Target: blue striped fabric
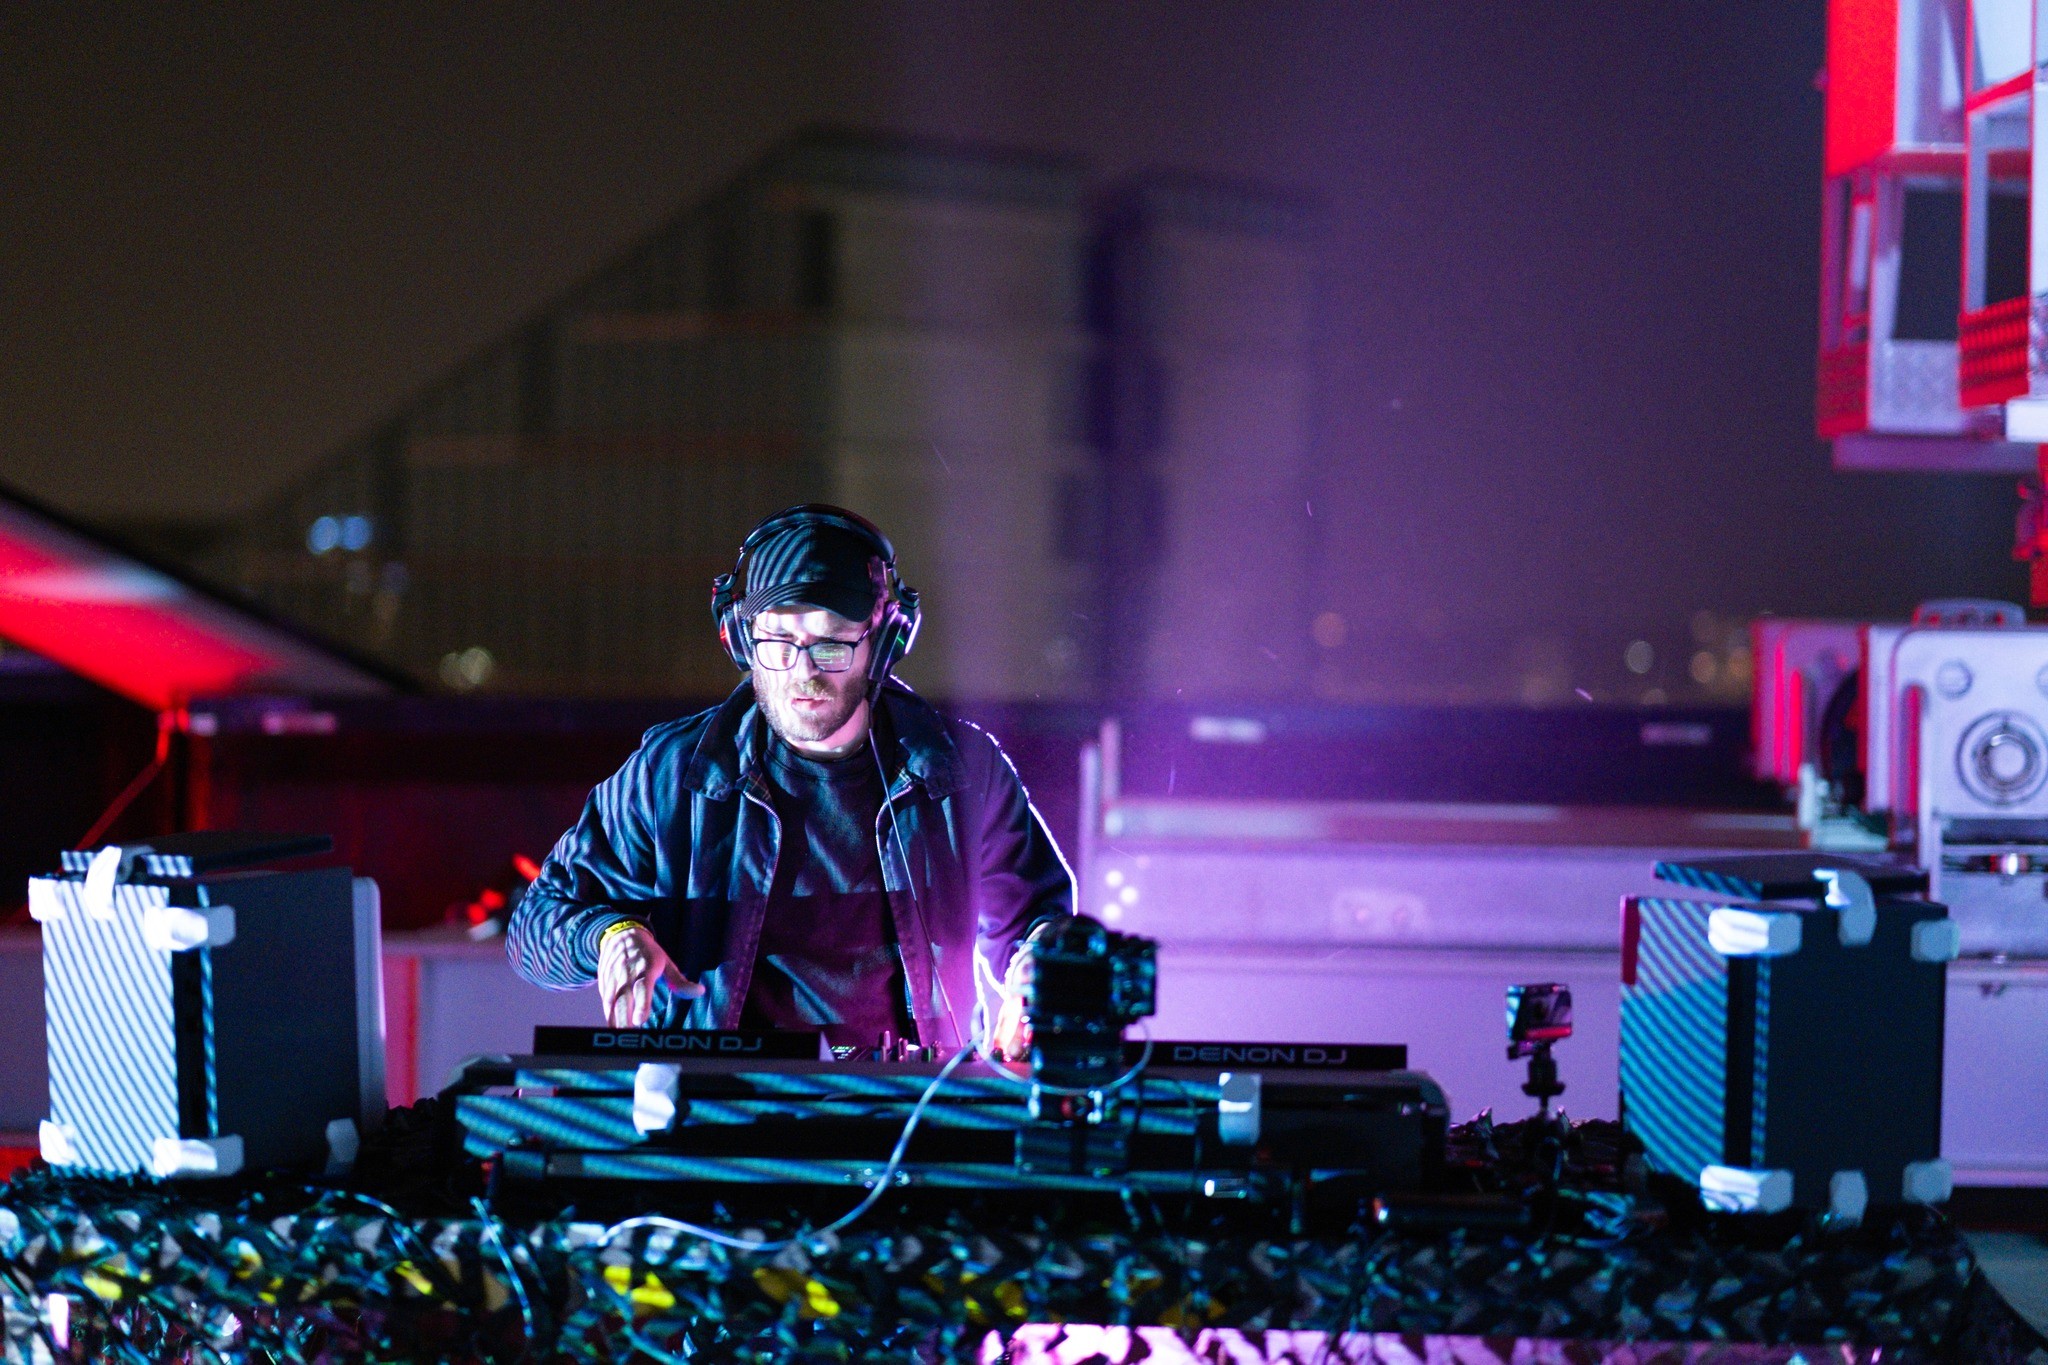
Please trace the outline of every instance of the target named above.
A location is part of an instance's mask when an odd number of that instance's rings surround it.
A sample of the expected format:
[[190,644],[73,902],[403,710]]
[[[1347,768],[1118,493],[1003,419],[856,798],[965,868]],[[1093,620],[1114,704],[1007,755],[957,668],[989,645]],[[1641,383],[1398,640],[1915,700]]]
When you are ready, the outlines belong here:
[[[936,1067],[904,1067],[899,1075],[855,1071],[852,1064],[813,1064],[812,1070],[712,1072],[721,1080],[728,1076],[753,1095],[797,1098],[897,1100],[907,1105],[915,1102],[930,1083]],[[581,1091],[630,1095],[634,1091],[636,1068],[559,1068],[547,1067],[515,1071],[514,1086],[521,1090]],[[951,1104],[968,1100],[1010,1102],[1022,1094],[1016,1082],[988,1075],[956,1074],[948,1079],[941,1095]],[[1215,1102],[1218,1084],[1210,1082],[1176,1082],[1193,1097]],[[691,1073],[685,1072],[685,1089]]]
[[1879,857],[1851,857],[1835,854],[1805,851],[1766,853],[1734,853],[1657,863],[1653,873],[1659,880],[1747,901],[1772,900],[1810,901],[1820,898],[1826,885],[1816,874],[1825,869],[1839,869],[1861,875],[1878,894],[1909,895],[1926,891],[1928,881],[1926,872]]
[[1768,1166],[1766,1149],[1771,968],[1771,958],[1757,959],[1755,1040],[1753,1068],[1751,1127],[1751,1166],[1759,1168]]
[[61,880],[54,885],[63,913],[42,925],[51,1120],[72,1129],[82,1166],[108,1172],[150,1171],[156,1138],[179,1136],[178,1092],[170,953],[150,948],[142,939],[141,922],[146,907],[168,903],[165,887],[118,885],[113,918],[101,920],[86,913],[77,881]]
[[1622,990],[1620,1068],[1627,1126],[1643,1140],[1650,1163],[1658,1169],[1696,1182],[1703,1167],[1723,1162],[1728,991],[1726,963],[1708,944],[1707,919],[1718,904],[1677,899],[1641,898],[1636,903],[1640,921],[1636,983]]
[[[838,1120],[876,1118],[901,1122],[907,1119],[910,1106],[849,1101],[709,1100],[690,1098],[686,1123],[691,1126],[707,1124],[750,1124],[779,1114],[800,1119],[827,1119]],[[999,1112],[986,1105],[950,1105],[935,1102],[919,1121],[927,1128],[984,1131],[1014,1130],[1019,1124],[1021,1111]]]
[[[742,1085],[749,1096],[845,1101],[862,1100],[892,1101],[908,1106],[921,1096],[938,1068],[928,1065],[903,1065],[899,1071],[856,1070],[862,1063],[805,1063],[783,1070],[710,1071],[705,1073],[719,1081]],[[541,1067],[515,1070],[513,1088],[527,1092],[574,1091],[596,1094],[632,1095],[635,1084],[635,1067]],[[1212,1077],[1147,1077],[1140,1082],[1143,1108],[1176,1108],[1184,1112],[1191,1106],[1215,1105],[1220,1097],[1220,1083]],[[1018,1080],[963,1070],[948,1079],[939,1097],[947,1104],[975,1103],[1011,1106],[1022,1102]],[[683,1090],[689,1094],[692,1071],[682,1072]]]
[[[1653,1167],[1693,1181],[1705,1164],[1787,1171],[1802,1205],[1822,1202],[1835,1170],[1862,1170],[1876,1199],[1896,1199],[1904,1163],[1933,1158],[1940,1146],[1942,972],[1939,965],[1912,961],[1905,947],[1911,924],[1941,921],[1945,908],[1925,901],[1878,897],[1879,931],[1873,947],[1840,953],[1832,914],[1822,909],[1807,917],[1806,949],[1798,955],[1721,958],[1708,944],[1708,921],[1719,904],[1648,897],[1627,901],[1623,921],[1634,950],[1635,981],[1623,984],[1619,1058],[1627,1126],[1643,1140]],[[1771,910],[1753,903],[1724,908]]]
[[1658,862],[1653,872],[1657,879],[1677,885],[1721,895],[1751,899],[1757,898],[1761,889],[1752,878],[1725,875],[1711,868],[1676,862]]
[[633,1122],[633,1100],[629,1097],[514,1097],[480,1095],[457,1098],[457,1117],[465,1132],[465,1147],[472,1155],[493,1156],[515,1146],[536,1146],[557,1150],[621,1150],[639,1146],[642,1140]]
[[[456,1098],[458,1120],[465,1132],[465,1148],[472,1156],[491,1157],[516,1149],[595,1154],[636,1149],[645,1141],[633,1126],[632,1072],[541,1070],[519,1073],[518,1089],[531,1091],[541,1076],[573,1077],[584,1083],[561,1087],[556,1094],[462,1095]],[[753,1097],[691,1095],[685,1085],[678,1121],[684,1126],[748,1124],[783,1114],[805,1119],[876,1119],[903,1122],[929,1082],[929,1074],[908,1073],[900,1077],[839,1075],[824,1071],[811,1076],[751,1072],[740,1078],[760,1091]],[[994,1078],[969,1078],[949,1084],[920,1120],[926,1128],[978,1131],[1013,1131],[1025,1122],[1025,1105],[1017,1087]],[[1218,1099],[1215,1082],[1189,1084],[1176,1080],[1138,1082],[1137,1131],[1188,1138]],[[592,1076],[624,1081],[627,1090],[591,1088]]]
[[[883,1162],[817,1159],[789,1160],[770,1158],[708,1157],[653,1151],[625,1153],[564,1153],[546,1158],[546,1173],[560,1177],[749,1183],[833,1185],[862,1188],[874,1179]],[[1157,1194],[1186,1194],[1199,1185],[1200,1172],[1132,1170],[1109,1178],[1048,1173],[1021,1173],[1010,1164],[962,1163],[923,1165],[912,1162],[902,1167],[904,1183],[930,1188],[1050,1191],[1116,1194],[1131,1190]]]

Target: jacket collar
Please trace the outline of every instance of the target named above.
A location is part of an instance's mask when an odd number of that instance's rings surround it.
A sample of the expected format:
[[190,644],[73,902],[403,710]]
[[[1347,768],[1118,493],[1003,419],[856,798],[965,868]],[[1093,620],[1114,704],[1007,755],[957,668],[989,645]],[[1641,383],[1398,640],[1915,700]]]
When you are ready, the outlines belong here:
[[[875,699],[875,732],[886,769],[921,783],[935,800],[951,795],[961,784],[961,757],[938,712],[899,680],[891,676]],[[709,799],[725,799],[757,778],[770,733],[756,703],[751,679],[746,679],[713,711],[685,768],[681,780],[686,788]]]

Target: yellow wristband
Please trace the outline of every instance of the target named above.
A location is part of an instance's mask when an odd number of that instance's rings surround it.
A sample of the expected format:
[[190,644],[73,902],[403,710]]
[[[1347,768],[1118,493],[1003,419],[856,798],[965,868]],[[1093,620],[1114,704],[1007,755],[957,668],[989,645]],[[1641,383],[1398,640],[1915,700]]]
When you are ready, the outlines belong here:
[[621,920],[607,927],[600,935],[600,947],[621,932],[631,929],[641,927],[638,921],[628,920]]

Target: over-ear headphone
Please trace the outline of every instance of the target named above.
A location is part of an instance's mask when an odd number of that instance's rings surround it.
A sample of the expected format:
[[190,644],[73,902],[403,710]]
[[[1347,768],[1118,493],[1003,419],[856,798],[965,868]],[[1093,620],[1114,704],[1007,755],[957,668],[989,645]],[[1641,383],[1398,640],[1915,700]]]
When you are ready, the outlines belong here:
[[749,559],[758,546],[779,532],[803,524],[830,526],[850,532],[865,541],[882,564],[886,590],[882,616],[870,635],[870,659],[865,679],[871,691],[887,679],[893,667],[911,652],[921,621],[918,593],[903,582],[897,571],[894,546],[875,524],[848,510],[827,504],[806,504],[784,510],[763,521],[744,539],[733,572],[719,575],[713,582],[712,607],[723,649],[742,672],[754,667],[751,635],[740,589]]

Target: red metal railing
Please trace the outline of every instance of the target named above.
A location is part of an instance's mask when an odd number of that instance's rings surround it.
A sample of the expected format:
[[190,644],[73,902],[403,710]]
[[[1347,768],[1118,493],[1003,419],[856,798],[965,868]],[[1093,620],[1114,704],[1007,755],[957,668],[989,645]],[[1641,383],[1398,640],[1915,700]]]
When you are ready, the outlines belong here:
[[1962,314],[1959,320],[1959,385],[1961,405],[1966,408],[1994,405],[2027,393],[2028,316],[2029,300],[2023,297],[2001,301],[1976,311]]
[[1858,343],[1823,351],[1819,358],[1817,374],[1817,435],[1824,440],[1864,431],[1868,426],[1869,349],[1867,343]]

